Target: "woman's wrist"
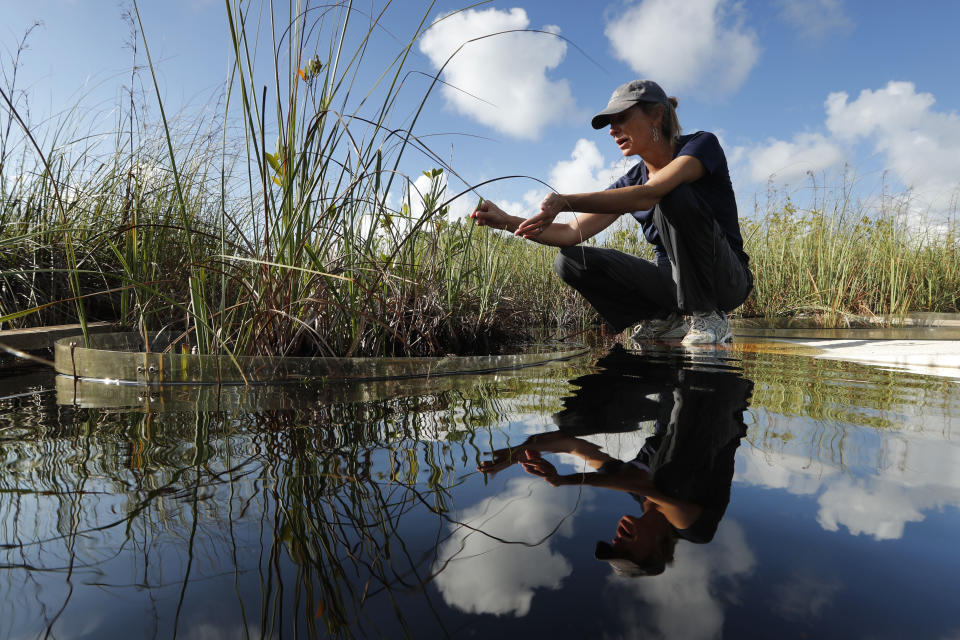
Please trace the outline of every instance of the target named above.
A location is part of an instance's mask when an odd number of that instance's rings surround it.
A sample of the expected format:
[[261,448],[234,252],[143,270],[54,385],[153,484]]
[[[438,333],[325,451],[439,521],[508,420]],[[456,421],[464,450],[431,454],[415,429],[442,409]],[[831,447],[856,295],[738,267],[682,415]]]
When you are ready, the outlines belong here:
[[587,483],[587,475],[582,473],[575,473],[577,474],[565,475],[558,475],[554,478],[556,485],[578,485]]
[[511,233],[515,232],[520,225],[524,219],[516,216],[507,215],[502,229]]

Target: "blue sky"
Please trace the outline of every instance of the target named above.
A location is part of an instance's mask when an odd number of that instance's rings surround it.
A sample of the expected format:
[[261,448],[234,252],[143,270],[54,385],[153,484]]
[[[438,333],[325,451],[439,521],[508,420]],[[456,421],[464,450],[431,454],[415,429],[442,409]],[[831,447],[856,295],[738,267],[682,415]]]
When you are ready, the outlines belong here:
[[[654,79],[679,100],[678,115],[685,130],[710,130],[720,136],[730,163],[743,216],[751,212],[755,195],[766,193],[770,184],[802,203],[810,196],[811,172],[818,184],[837,185],[844,166],[857,177],[856,190],[865,197],[879,194],[882,180],[890,192],[912,188],[915,214],[937,214],[955,207],[960,167],[960,93],[954,67],[960,55],[955,35],[960,24],[960,2],[941,0],[916,3],[839,0],[621,0],[591,3],[553,0],[494,1],[463,12],[432,27],[417,46],[409,67],[432,75],[451,51],[471,37],[506,29],[539,29],[563,36],[529,33],[499,36],[466,46],[443,76],[460,90],[442,89],[432,95],[414,133],[430,136],[430,145],[470,183],[513,173],[536,177],[567,193],[604,187],[626,168],[607,132],[590,129],[589,120],[617,85],[639,76]],[[28,92],[35,123],[79,102],[108,121],[129,75],[128,31],[120,17],[124,4],[115,0],[4,0],[4,25],[0,38],[9,58],[23,32],[36,20],[44,22],[31,36],[17,79]],[[143,0],[140,6],[147,38],[158,67],[168,110],[202,110],[224,83],[230,56],[223,2],[212,0]],[[367,59],[371,73],[408,38],[427,5],[413,0],[394,1],[384,16],[385,33],[375,42]],[[523,179],[499,182],[482,193],[519,213],[532,212],[544,189],[538,182]],[[431,20],[464,6],[441,0],[430,13]],[[433,165],[428,159],[409,156],[411,176]],[[413,79],[408,95],[418,99],[427,81]],[[473,197],[454,207],[457,212],[473,204]]]

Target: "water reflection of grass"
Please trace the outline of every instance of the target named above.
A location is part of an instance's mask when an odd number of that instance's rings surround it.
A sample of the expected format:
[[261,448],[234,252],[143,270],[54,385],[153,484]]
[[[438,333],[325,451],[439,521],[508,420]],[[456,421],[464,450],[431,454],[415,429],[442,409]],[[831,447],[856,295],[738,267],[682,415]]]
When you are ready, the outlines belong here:
[[[0,416],[0,594],[7,626],[30,635],[45,627],[55,632],[82,617],[78,604],[122,599],[139,620],[154,620],[161,635],[182,631],[198,620],[230,620],[254,636],[383,634],[396,629],[442,629],[430,596],[437,546],[447,538],[441,531],[455,516],[454,494],[490,445],[485,434],[524,410],[544,412],[557,408],[543,405],[545,386],[555,387],[546,397],[558,398],[569,375],[566,368],[539,375],[482,383],[436,393],[357,403],[319,403],[309,410],[224,413],[124,413],[55,407],[51,396],[7,401]],[[124,616],[110,610],[100,624],[105,633]],[[207,602],[217,602],[213,611],[197,610]]]
[[[476,384],[364,402],[319,402],[304,411],[129,413],[56,407],[50,394],[4,401],[0,411],[0,614],[8,635],[37,635],[44,625],[55,633],[80,619],[88,602],[110,608],[118,600],[137,619],[126,631],[155,623],[157,636],[170,636],[202,621],[237,624],[236,635],[350,635],[441,634],[445,619],[432,584],[445,565],[444,544],[456,547],[466,528],[458,526],[458,493],[480,454],[501,446],[525,415],[547,423],[585,366],[532,371],[526,377],[481,379]],[[927,428],[945,415],[942,437],[950,437],[950,416],[960,415],[954,382],[784,354],[746,354],[738,364],[754,386],[748,421],[750,443],[762,451],[781,450],[844,474],[858,474],[857,465],[883,467],[883,451],[875,442],[895,430]],[[118,607],[98,623],[105,634],[126,621]],[[919,426],[911,423],[912,411],[925,415]]]
[[[956,393],[956,383],[950,379],[914,374],[853,363],[779,354],[765,354],[743,358],[744,374],[755,382],[748,423],[748,440],[762,449],[770,451],[790,451],[814,461],[829,462],[843,469],[850,457],[859,458],[862,435],[874,433],[911,432],[931,423],[942,424],[947,433],[932,434],[937,437],[950,434],[952,416],[960,415],[960,398]],[[869,466],[881,467],[882,460],[860,460]]]

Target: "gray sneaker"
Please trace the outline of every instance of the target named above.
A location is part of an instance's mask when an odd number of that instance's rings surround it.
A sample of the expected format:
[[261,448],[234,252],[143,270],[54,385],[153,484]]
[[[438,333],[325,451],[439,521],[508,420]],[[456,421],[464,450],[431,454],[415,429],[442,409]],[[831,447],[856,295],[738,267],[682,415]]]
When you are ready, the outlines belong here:
[[637,325],[632,335],[633,341],[639,341],[651,339],[674,339],[683,338],[689,332],[689,326],[684,317],[676,313],[672,313],[664,319],[651,319],[643,321]]
[[702,344],[715,344],[732,341],[732,333],[726,316],[723,312],[712,311],[708,312],[694,312],[692,317],[691,328],[682,341],[683,345]]

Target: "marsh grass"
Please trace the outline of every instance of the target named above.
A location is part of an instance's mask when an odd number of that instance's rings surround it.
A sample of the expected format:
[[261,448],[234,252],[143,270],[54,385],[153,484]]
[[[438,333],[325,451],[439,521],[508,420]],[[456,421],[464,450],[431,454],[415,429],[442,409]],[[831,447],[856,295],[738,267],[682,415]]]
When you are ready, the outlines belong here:
[[[467,350],[496,326],[505,337],[529,324],[536,310],[521,311],[506,292],[519,285],[504,274],[515,249],[502,250],[506,239],[475,232],[471,223],[447,220],[446,176],[453,172],[412,133],[429,92],[414,98],[414,116],[395,113],[408,75],[406,56],[428,23],[425,12],[414,34],[385,68],[364,59],[370,39],[381,29],[380,16],[365,16],[348,2],[315,7],[294,3],[275,14],[254,15],[252,5],[235,2],[226,4],[234,61],[221,122],[186,123],[169,118],[160,99],[157,129],[149,131],[121,118],[110,149],[98,142],[99,157],[53,138],[43,162],[54,170],[38,170],[35,154],[23,152],[18,182],[3,187],[4,266],[0,321],[8,326],[70,321],[87,313],[140,329],[167,331],[198,352],[298,355],[421,355]],[[414,179],[400,172],[409,152],[428,165],[429,190],[413,194]],[[133,17],[157,97],[161,95],[144,26],[134,3]],[[384,69],[368,89],[357,88],[368,68]],[[224,124],[231,119],[243,126],[239,136]],[[271,87],[255,84],[254,77],[275,79]],[[78,303],[72,314],[61,303],[70,300]],[[71,278],[81,279],[66,291],[62,283]],[[397,192],[404,194],[399,205],[390,204]],[[280,14],[295,16],[291,23],[277,18]]]
[[813,317],[825,326],[842,326],[859,321],[879,320],[893,322],[914,311],[955,312],[960,308],[960,228],[956,218],[948,218],[937,224],[924,227],[909,223],[906,214],[910,201],[882,200],[876,208],[851,203],[849,196],[842,192],[828,197],[815,193],[812,207],[802,210],[789,200],[753,220],[741,222],[746,246],[757,281],[756,289],[743,310],[744,315],[774,318],[802,315]]
[[[454,172],[413,133],[431,89],[410,100],[406,87],[408,54],[428,24],[429,6],[412,35],[389,64],[366,60],[368,44],[381,28],[381,15],[364,16],[349,2],[312,7],[298,2],[288,5],[289,24],[271,13],[265,33],[249,26],[264,17],[251,15],[252,5],[226,4],[234,59],[227,107],[235,104],[244,126],[245,151],[240,161],[250,179],[247,223],[239,224],[224,214],[216,220],[219,230],[232,229],[236,251],[225,241],[221,254],[202,258],[192,250],[188,276],[191,342],[202,352],[227,351],[289,355],[434,355],[450,351],[469,352],[496,327],[503,337],[516,334],[530,318],[516,316],[516,308],[502,304],[506,287],[504,239],[474,232],[472,223],[444,219],[453,197],[478,197],[472,189],[448,198],[446,176]],[[430,184],[426,191],[411,196],[414,179],[401,172],[410,153],[429,165],[441,165],[424,173]],[[263,61],[256,51],[270,42],[273,87],[260,87],[254,80]],[[369,68],[384,69],[367,88],[358,89]],[[397,190],[405,194],[399,207],[390,206],[390,198]],[[415,104],[412,114],[400,114],[398,104]],[[171,166],[176,165],[174,146],[168,143]],[[186,200],[178,190],[178,205],[186,210]],[[276,135],[276,145],[268,149],[267,139]]]

